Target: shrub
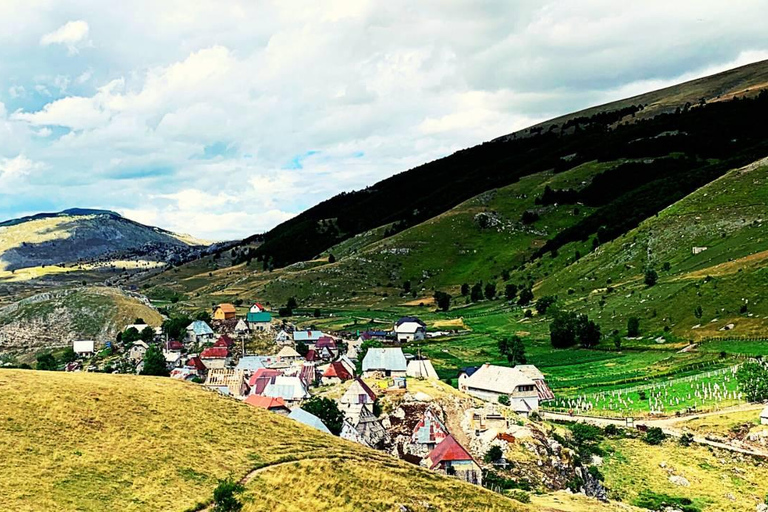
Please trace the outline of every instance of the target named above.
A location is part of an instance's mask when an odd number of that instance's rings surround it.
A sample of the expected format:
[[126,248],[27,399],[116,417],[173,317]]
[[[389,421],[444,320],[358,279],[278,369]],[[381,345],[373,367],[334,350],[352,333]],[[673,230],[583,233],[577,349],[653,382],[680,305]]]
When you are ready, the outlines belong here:
[[238,512],[244,507],[237,497],[245,491],[243,485],[228,478],[220,481],[214,492],[214,501],[213,512]]
[[515,500],[526,504],[531,502],[531,498],[530,498],[529,494],[524,491],[518,490],[514,490],[509,493],[509,497]]
[[604,434],[610,436],[615,436],[619,434],[619,429],[616,425],[612,424],[609,424],[604,427]]
[[641,491],[633,503],[633,505],[651,510],[664,510],[668,508],[677,509],[683,512],[700,512],[700,508],[694,506],[692,501],[688,498],[682,497],[676,497],[661,493],[657,493],[647,489]]
[[643,439],[647,444],[652,445],[659,445],[665,440],[666,436],[660,427],[650,427],[646,433]]
[[627,324],[627,332],[629,337],[636,337],[639,335],[640,323],[638,317],[629,317]]
[[595,480],[602,481],[604,480],[604,476],[600,471],[598,467],[594,465],[590,465],[588,468],[589,473]]
[[694,438],[693,434],[689,433],[684,433],[679,439],[679,444],[682,446],[687,447],[694,442]]
[[502,405],[508,406],[510,404],[510,400],[508,395],[500,395],[498,398],[498,402]]
[[484,457],[484,461],[487,463],[491,463],[496,462],[502,459],[504,455],[502,450],[498,445],[494,445],[487,451]]
[[652,269],[648,269],[645,273],[644,282],[649,287],[653,286],[657,283],[658,275],[656,271]]

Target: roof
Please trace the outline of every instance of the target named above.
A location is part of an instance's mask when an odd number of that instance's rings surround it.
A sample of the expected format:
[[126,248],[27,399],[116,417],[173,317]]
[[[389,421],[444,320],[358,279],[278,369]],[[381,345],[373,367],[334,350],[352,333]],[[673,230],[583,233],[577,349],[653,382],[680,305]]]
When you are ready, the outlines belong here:
[[466,385],[472,388],[506,394],[514,392],[515,388],[522,385],[526,385],[535,386],[535,382],[521,371],[516,368],[484,364],[465,381]]
[[469,460],[474,461],[473,457],[454,439],[452,435],[448,435],[445,439],[436,446],[427,456],[430,463],[430,469],[433,469],[442,462],[453,461],[465,461]]
[[400,323],[395,326],[395,331],[398,333],[415,333],[420,330],[425,330],[425,326],[421,322],[409,321]]
[[234,346],[235,342],[228,335],[224,334],[224,335],[220,336],[214,345],[214,347],[223,347],[230,348]]
[[309,349],[305,357],[306,361],[317,361],[321,359],[321,358],[317,351],[313,349]]
[[209,325],[205,322],[200,320],[196,320],[189,325],[186,330],[191,331],[197,336],[204,335],[212,335],[213,331]]
[[230,303],[223,303],[218,305],[218,309],[219,309],[226,313],[236,313],[236,309],[234,305]]
[[167,345],[168,350],[182,350],[185,346],[180,342],[176,340],[170,340]]
[[467,375],[468,377],[473,375],[478,369],[478,367],[462,367],[459,374],[463,373]]
[[245,320],[241,318],[242,319],[239,319],[236,325],[234,330],[237,332],[244,332],[248,331],[248,326]]
[[260,303],[256,302],[250,307],[249,311],[252,312],[260,312],[265,311],[265,309]]
[[147,349],[149,348],[149,345],[145,342],[142,340],[137,340],[131,343],[133,347],[138,346],[142,348]]
[[73,350],[77,353],[92,352],[94,351],[95,343],[93,340],[78,340],[73,342]]
[[274,380],[267,385],[262,393],[264,396],[281,397],[286,400],[299,400],[310,397],[299,377],[281,375],[274,378]]
[[251,376],[248,383],[251,388],[253,394],[261,394],[268,384],[272,383],[276,377],[282,375],[283,371],[272,369],[262,368],[256,370]]
[[439,378],[430,360],[424,359],[426,360],[413,360],[408,363],[406,374],[409,377],[428,379],[437,379]]
[[275,408],[287,408],[287,407],[283,399],[279,397],[269,397],[257,395],[249,395],[244,402],[255,407],[261,408],[269,410]]
[[315,349],[326,348],[335,349],[337,348],[336,341],[332,338],[328,336],[321,336],[317,341],[315,345]]
[[349,380],[353,378],[345,366],[341,362],[337,361],[331,363],[323,374],[323,377],[331,378],[335,377],[344,380]]
[[441,420],[439,419],[431,409],[427,409],[421,421],[415,426],[412,437],[415,441],[422,444],[429,444],[437,442],[438,436],[436,434],[441,433],[445,435],[439,437],[444,437],[448,434],[448,430]]
[[200,355],[200,359],[210,359],[221,358],[221,359],[229,357],[229,350],[225,347],[212,347],[204,349]]
[[546,378],[541,371],[535,366],[526,364],[527,365],[516,365],[515,368],[522,372],[532,380],[543,380]]
[[189,367],[194,368],[199,372],[205,372],[207,368],[200,358],[200,357],[196,356],[188,359],[185,366]]
[[247,321],[251,323],[260,323],[271,322],[272,318],[271,313],[267,312],[248,312],[246,316]]
[[366,383],[358,377],[351,385],[340,400],[341,403],[346,404],[350,404],[373,403],[376,399],[376,395]]
[[296,406],[287,417],[321,431],[329,434],[331,433],[319,418],[304,410]]
[[294,341],[315,341],[324,335],[322,331],[314,330],[298,330],[293,332],[293,337]]
[[301,356],[296,350],[289,346],[285,346],[277,353],[276,357],[281,358],[301,358]]
[[407,363],[402,351],[399,347],[397,348],[370,348],[365,356],[362,365],[363,371],[376,370],[401,371],[405,372],[407,368]]
[[404,323],[411,322],[417,323],[418,324],[423,327],[426,327],[426,324],[418,318],[417,317],[409,316],[405,316],[407,317],[402,317],[398,319],[395,325],[397,327]]
[[248,371],[255,371],[261,368],[265,367],[262,360],[260,356],[242,356],[239,360],[235,368],[238,369]]

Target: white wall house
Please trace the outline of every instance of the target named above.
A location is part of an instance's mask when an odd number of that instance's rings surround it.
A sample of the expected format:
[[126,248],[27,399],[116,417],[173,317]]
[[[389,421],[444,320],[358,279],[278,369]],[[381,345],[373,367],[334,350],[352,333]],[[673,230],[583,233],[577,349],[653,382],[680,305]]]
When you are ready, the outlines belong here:
[[95,342],[92,340],[78,340],[73,342],[73,349],[75,353],[79,356],[83,356],[92,355],[95,353]]
[[509,397],[511,408],[517,413],[526,415],[533,411],[537,411],[539,407],[539,394],[535,381],[517,368],[497,366],[486,363],[470,376],[462,373],[459,378],[459,389],[475,397],[488,401],[498,403],[500,396],[505,395]]
[[394,327],[394,331],[398,342],[403,343],[418,340],[424,340],[426,333],[426,326],[422,321],[414,317],[404,317],[397,321]]

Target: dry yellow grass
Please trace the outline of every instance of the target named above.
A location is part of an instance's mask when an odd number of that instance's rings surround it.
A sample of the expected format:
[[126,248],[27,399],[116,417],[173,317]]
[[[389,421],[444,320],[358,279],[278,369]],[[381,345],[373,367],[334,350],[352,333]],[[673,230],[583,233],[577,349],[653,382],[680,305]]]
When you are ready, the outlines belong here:
[[563,491],[555,493],[543,495],[531,495],[532,502],[537,508],[543,512],[647,512],[646,510],[622,503],[618,502],[613,502],[605,503],[593,498],[590,498],[580,494],[573,494]]
[[217,480],[231,475],[239,479],[253,469],[268,466],[247,485],[247,510],[397,510],[401,504],[417,511],[429,502],[435,510],[531,510],[494,493],[398,461],[385,454],[329,436],[288,419],[208,392],[195,385],[159,378],[80,373],[74,374],[12,370],[0,370],[0,445],[0,510],[28,511],[71,510],[186,510],[210,499]]

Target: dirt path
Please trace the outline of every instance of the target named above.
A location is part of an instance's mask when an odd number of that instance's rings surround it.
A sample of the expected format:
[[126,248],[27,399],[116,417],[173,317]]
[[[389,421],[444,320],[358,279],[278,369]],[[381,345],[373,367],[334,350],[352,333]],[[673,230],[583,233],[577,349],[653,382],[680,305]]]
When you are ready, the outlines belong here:
[[[763,404],[742,404],[717,411],[669,418],[643,420],[635,419],[635,425],[642,425],[661,428],[667,435],[678,438],[685,432],[674,426],[678,423],[690,420],[736,412],[761,410],[764,406]],[[574,415],[544,412],[541,416],[545,419],[582,422],[602,427],[609,425],[614,425],[623,427],[627,426],[626,420],[621,418],[605,418],[592,416]],[[693,441],[698,444],[710,446],[756,457],[768,459],[768,451],[751,448],[745,448],[728,443],[711,440],[701,436],[694,435]]]
[[[258,475],[260,473],[287,465],[309,461],[330,460],[342,459],[342,457],[309,457],[302,459],[298,459],[270,464],[261,467],[253,470],[248,473],[238,481],[241,485],[245,485]],[[195,509],[195,512],[210,512],[215,504],[211,503],[202,508]]]

